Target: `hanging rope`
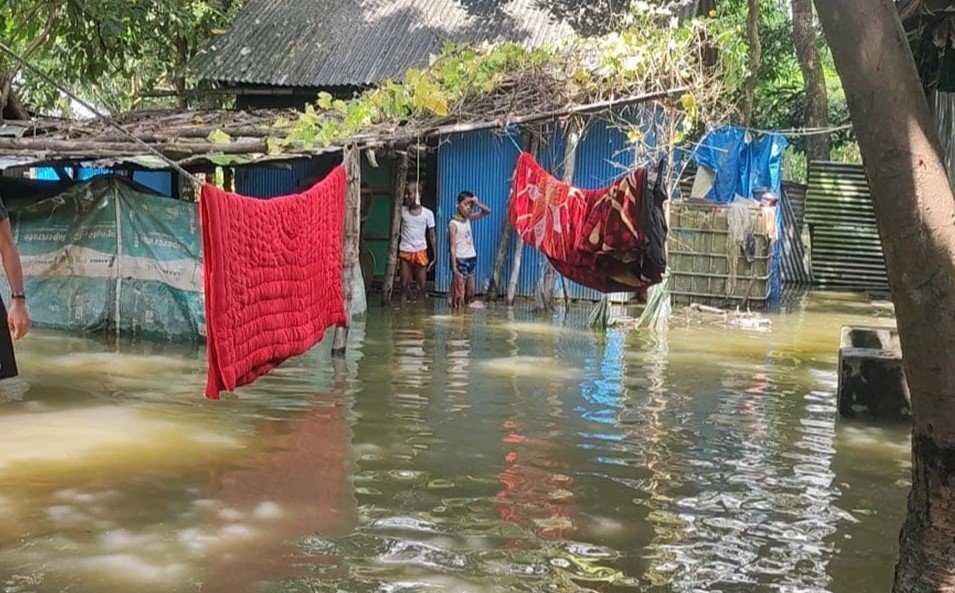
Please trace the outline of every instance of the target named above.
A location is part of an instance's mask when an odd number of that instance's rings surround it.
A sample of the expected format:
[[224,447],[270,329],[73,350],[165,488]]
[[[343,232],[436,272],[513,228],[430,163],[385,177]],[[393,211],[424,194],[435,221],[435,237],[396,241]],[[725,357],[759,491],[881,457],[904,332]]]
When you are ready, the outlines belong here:
[[97,117],[116,129],[151,154],[159,158],[173,169],[188,179],[198,188],[201,184],[200,180],[170,159],[115,121],[111,115],[105,115],[87,101],[83,99],[66,86],[61,84],[25,59],[0,40],[0,50],[10,56],[19,63],[22,67],[36,75],[46,82],[78,103]]

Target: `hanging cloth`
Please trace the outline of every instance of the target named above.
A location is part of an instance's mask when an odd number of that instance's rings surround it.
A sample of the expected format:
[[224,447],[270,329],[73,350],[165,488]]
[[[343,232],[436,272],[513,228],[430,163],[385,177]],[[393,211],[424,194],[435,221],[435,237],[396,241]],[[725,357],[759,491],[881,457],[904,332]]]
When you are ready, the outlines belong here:
[[249,384],[288,358],[304,353],[320,341],[329,326],[347,324],[342,287],[342,264],[346,177],[344,168],[340,165],[324,179],[304,193],[265,200],[260,200],[226,192],[207,184],[202,188],[200,205],[207,341],[208,376],[206,394],[209,399],[218,399],[219,393]]
[[667,231],[662,205],[666,198],[662,188],[662,165],[651,188],[649,171],[644,168],[636,169],[604,188],[593,190],[575,188],[555,178],[540,166],[529,153],[521,153],[515,173],[510,221],[524,241],[541,251],[560,274],[577,283],[604,293],[617,292],[639,292],[661,281],[666,265],[664,246]]

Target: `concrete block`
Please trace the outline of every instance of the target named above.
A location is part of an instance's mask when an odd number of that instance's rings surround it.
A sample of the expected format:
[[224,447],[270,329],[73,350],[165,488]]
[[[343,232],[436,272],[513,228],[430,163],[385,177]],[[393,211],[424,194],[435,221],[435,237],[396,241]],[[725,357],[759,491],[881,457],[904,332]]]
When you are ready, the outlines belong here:
[[904,420],[911,416],[910,398],[902,364],[902,356],[897,329],[890,328],[843,326],[839,353],[837,398],[839,413],[844,417],[866,416],[881,420]]

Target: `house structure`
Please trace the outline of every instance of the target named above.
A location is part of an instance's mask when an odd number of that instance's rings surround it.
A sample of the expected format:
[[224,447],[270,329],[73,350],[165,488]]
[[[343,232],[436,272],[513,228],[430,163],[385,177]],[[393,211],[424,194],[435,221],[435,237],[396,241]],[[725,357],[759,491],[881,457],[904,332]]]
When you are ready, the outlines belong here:
[[[532,47],[559,43],[577,34],[602,33],[615,25],[615,18],[630,2],[608,2],[606,11],[566,0],[249,0],[230,29],[198,57],[194,65],[202,78],[236,95],[236,108],[299,108],[324,91],[342,99],[401,76],[410,68],[422,68],[450,42],[471,44],[513,42]],[[521,130],[514,128],[502,134],[500,129],[437,135],[422,140],[429,150],[415,152],[407,176],[424,183],[423,203],[435,211],[441,231],[455,211],[454,198],[461,190],[471,190],[492,206],[493,215],[475,228],[479,256],[478,287],[488,284],[503,227],[504,208],[518,154],[516,146]],[[606,116],[591,117],[577,149],[575,183],[584,187],[602,187],[646,155],[635,154],[623,133]],[[362,233],[363,252],[379,278],[386,273],[394,198],[391,192],[396,166],[393,158],[362,164],[368,199]],[[533,294],[544,259],[528,248],[516,294],[526,296]],[[252,170],[237,177],[237,188],[252,195],[270,194],[272,173]],[[445,233],[439,231],[439,260],[432,278],[437,291],[448,291],[451,276],[446,254]],[[690,18],[710,6],[708,0],[659,0],[678,18]],[[570,286],[570,296],[587,299],[600,298],[593,290]],[[552,163],[564,157],[562,144],[557,139],[549,149]]]

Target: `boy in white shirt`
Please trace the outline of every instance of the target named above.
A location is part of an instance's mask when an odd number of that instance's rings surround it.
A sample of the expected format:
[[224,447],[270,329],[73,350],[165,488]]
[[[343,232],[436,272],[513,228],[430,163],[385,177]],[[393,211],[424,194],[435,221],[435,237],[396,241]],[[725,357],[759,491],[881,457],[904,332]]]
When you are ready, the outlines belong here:
[[432,211],[422,206],[420,202],[420,186],[416,181],[408,185],[404,198],[404,206],[401,211],[402,218],[399,251],[401,290],[401,302],[405,303],[410,292],[412,280],[417,282],[421,293],[425,292],[427,273],[431,266],[436,243],[435,230],[435,218]]
[[[491,212],[489,208],[483,204],[469,191],[462,191],[457,198],[457,212],[450,222],[448,230],[449,234],[450,259],[453,278],[459,285],[464,279],[465,291],[464,300],[468,305],[472,304],[476,290],[476,283],[475,276],[477,261],[477,254],[473,241],[471,222],[488,216]],[[452,298],[452,304],[456,307],[461,303],[456,299]]]

